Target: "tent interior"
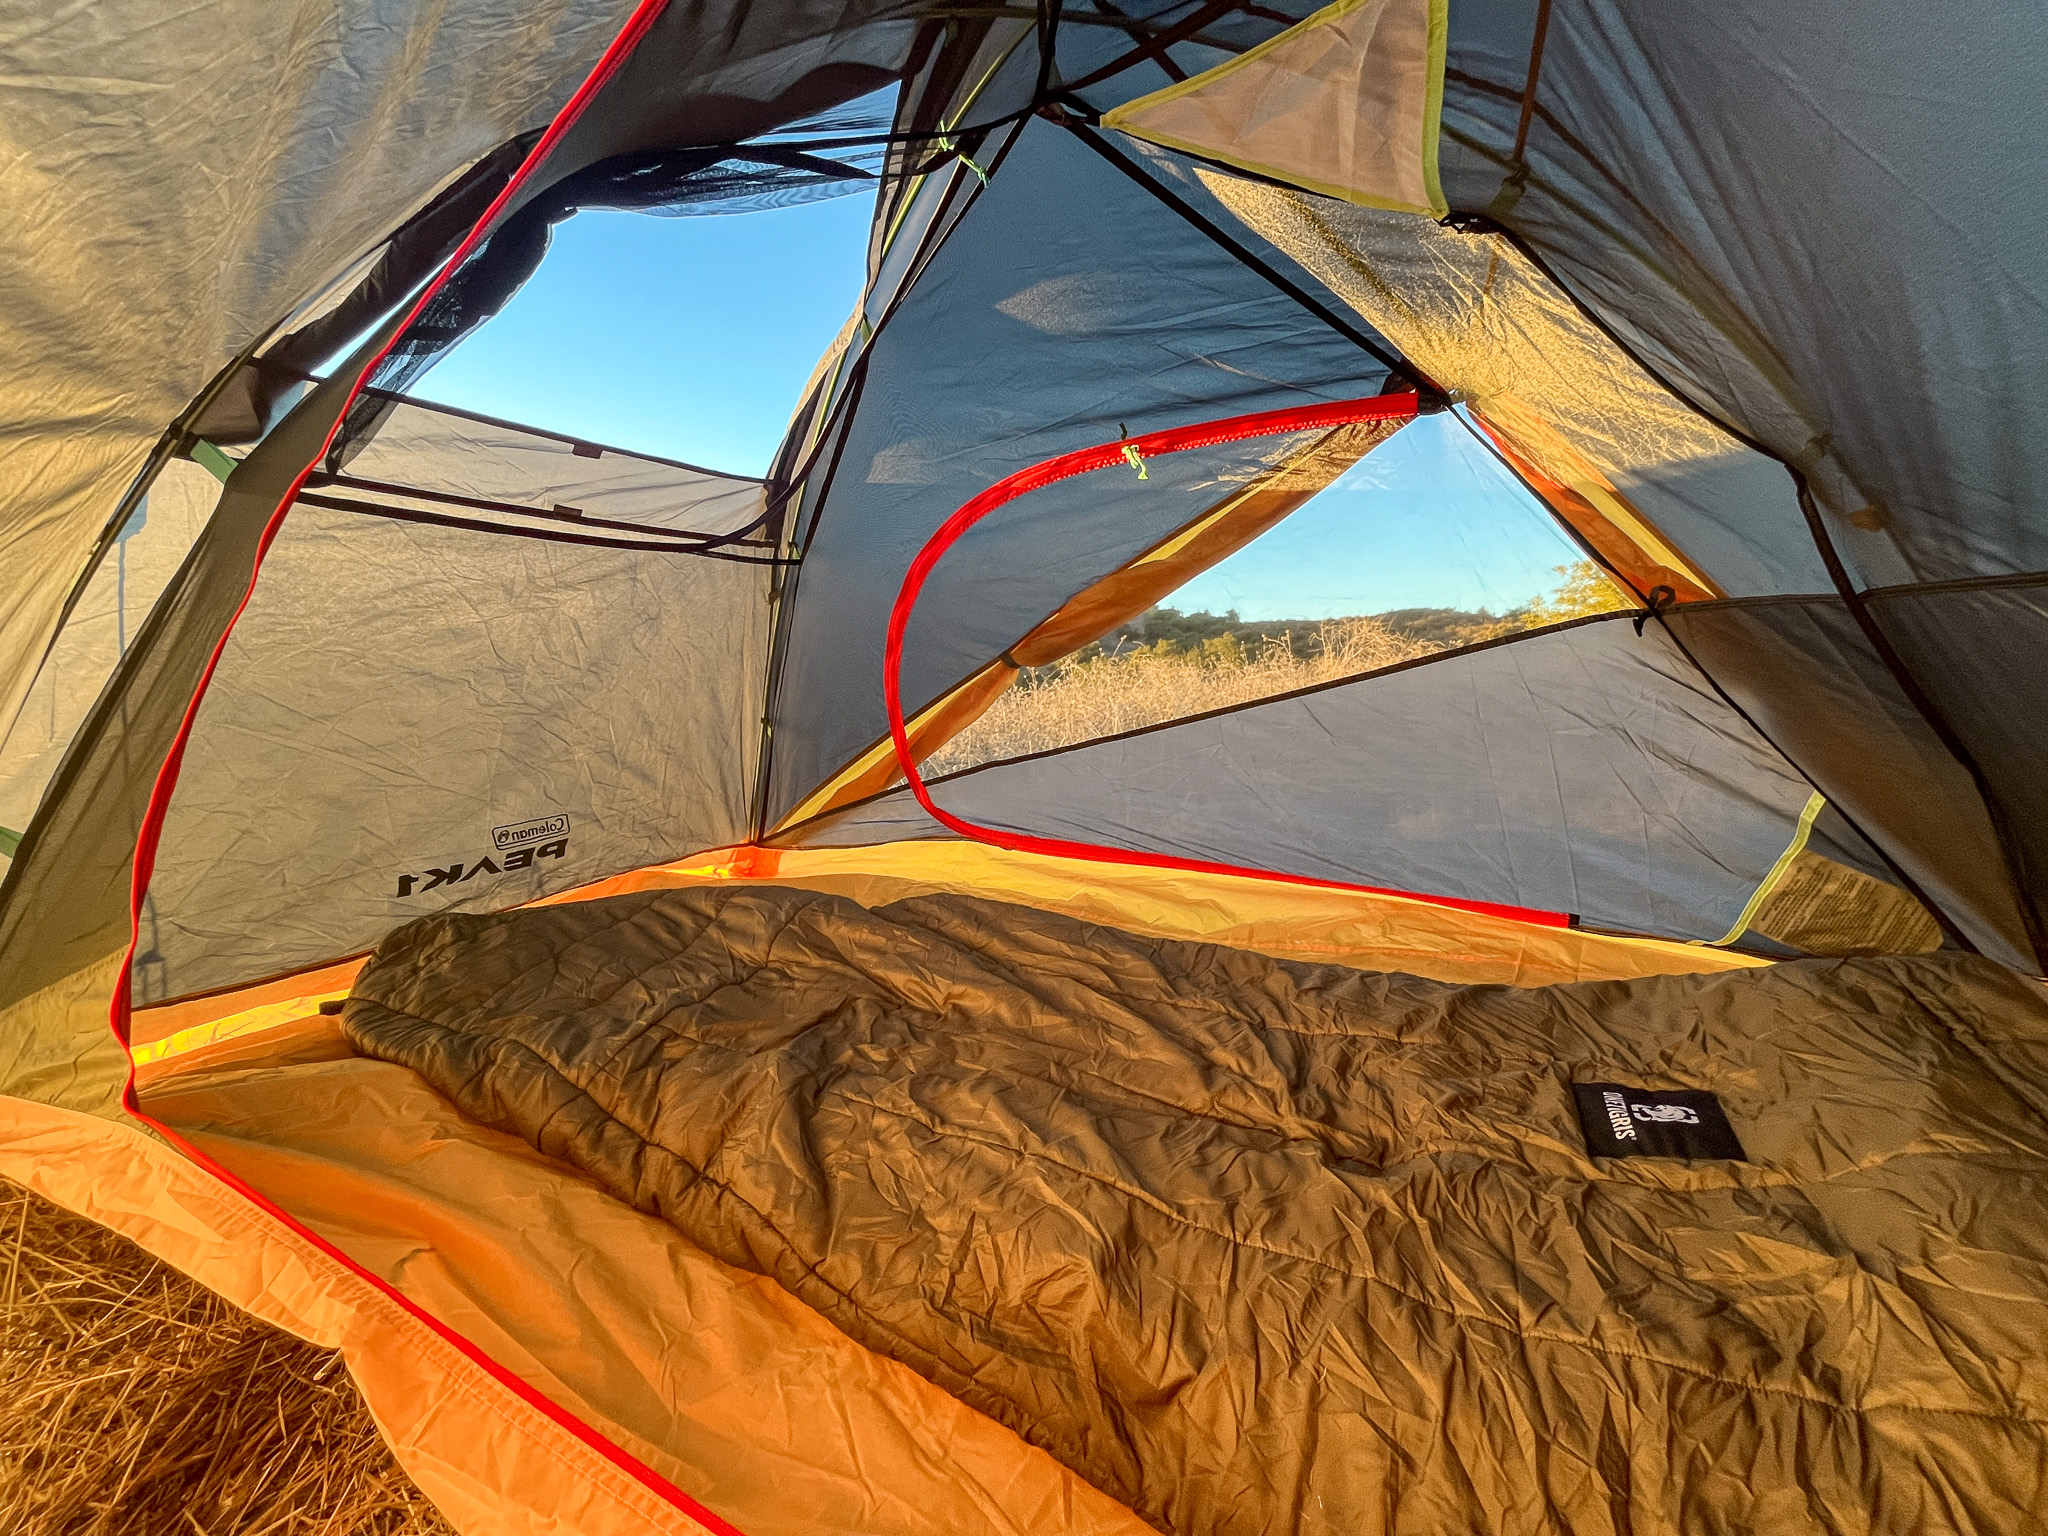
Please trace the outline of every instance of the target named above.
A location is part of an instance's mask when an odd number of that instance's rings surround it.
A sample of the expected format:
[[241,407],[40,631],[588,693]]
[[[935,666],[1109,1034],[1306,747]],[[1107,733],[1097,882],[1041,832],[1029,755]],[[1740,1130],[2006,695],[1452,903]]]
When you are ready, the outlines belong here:
[[[2048,46],[2010,14],[1857,16],[1836,0],[1649,11],[1607,0],[1088,0],[444,5],[402,19],[302,6],[310,44],[270,7],[127,0],[5,44],[35,88],[6,127],[34,226],[0,250],[16,462],[0,544],[0,1172],[131,1237],[260,1317],[342,1349],[398,1458],[464,1532],[1014,1533],[2020,1531],[2048,1516],[2048,776],[2043,761],[2047,309],[2027,272],[2048,193],[2038,117]],[[862,300],[816,368],[765,475],[730,474],[418,399],[427,371],[506,305],[579,209],[742,215],[859,186],[876,194]],[[113,75],[152,82],[149,108],[102,111]]]

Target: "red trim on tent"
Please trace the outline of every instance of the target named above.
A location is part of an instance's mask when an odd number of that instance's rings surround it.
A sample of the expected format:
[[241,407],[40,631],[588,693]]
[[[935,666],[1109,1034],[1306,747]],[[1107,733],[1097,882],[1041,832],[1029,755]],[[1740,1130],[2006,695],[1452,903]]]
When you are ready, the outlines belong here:
[[739,1530],[492,1358],[483,1349],[415,1303],[389,1283],[362,1266],[183,1137],[175,1129],[147,1115],[132,1102],[132,1080],[127,1105],[130,1115],[154,1130],[195,1163],[311,1245],[376,1288],[514,1394],[658,1496],[717,1536],[746,1536]]
[[893,606],[886,643],[884,684],[889,725],[899,767],[921,807],[936,820],[960,835],[1005,849],[1126,865],[1248,877],[1326,888],[1407,897],[1442,906],[1541,926],[1568,927],[1571,919],[1564,913],[1289,875],[1273,871],[1001,831],[979,826],[948,813],[935,803],[910,751],[901,692],[902,650],[908,622],[931,570],[961,536],[994,511],[1033,490],[1124,462],[1133,450],[1141,459],[1286,432],[1416,416],[1419,397],[1409,392],[1252,414],[1157,432],[1079,450],[1031,465],[1002,479],[966,503],[930,537],[910,566]]
[[[132,1055],[122,1101],[127,1114],[154,1130],[192,1160],[311,1245],[382,1292],[513,1393],[662,1499],[719,1536],[744,1534],[504,1366],[183,1138],[176,1130],[148,1115],[138,1103]],[[143,907],[164,822],[196,716],[234,628],[252,598],[261,566],[294,500],[326,451],[369,374],[390,350],[390,343],[362,369],[320,450],[294,480],[261,534],[248,588],[208,658],[170,750],[158,772],[136,844],[131,887],[131,938],[110,1007],[110,1024],[125,1053],[128,1049],[132,1003],[131,974]],[[665,10],[668,0],[644,0],[469,234],[415,301],[404,322],[408,325],[489,233],[492,222],[548,156]]]

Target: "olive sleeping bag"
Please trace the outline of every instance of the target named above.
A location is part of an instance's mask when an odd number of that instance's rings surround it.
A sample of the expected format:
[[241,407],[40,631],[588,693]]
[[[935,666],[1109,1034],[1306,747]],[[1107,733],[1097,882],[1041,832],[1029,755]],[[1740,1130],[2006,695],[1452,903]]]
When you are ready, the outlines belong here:
[[389,937],[357,982],[342,1022],[356,1050],[414,1068],[474,1118],[518,1134],[731,1263],[767,1274],[868,1348],[906,1363],[1178,1536],[1684,1532],[2022,1531],[2048,1518],[2048,1014],[2035,986],[1988,962],[1958,955],[1791,962],[1759,970],[1539,987],[1461,986],[1156,938],[963,895],[922,896],[869,910],[845,898],[767,886],[719,886],[415,923]]

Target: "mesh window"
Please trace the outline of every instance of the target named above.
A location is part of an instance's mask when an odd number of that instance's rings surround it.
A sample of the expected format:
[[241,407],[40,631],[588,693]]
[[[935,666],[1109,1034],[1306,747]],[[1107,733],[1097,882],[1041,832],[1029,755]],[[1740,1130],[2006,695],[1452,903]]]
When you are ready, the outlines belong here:
[[[378,391],[403,395],[451,348],[499,312],[541,265],[556,226],[582,209],[612,209],[664,217],[747,213],[873,189],[884,160],[893,101],[892,91],[862,99],[745,143],[636,151],[612,157],[564,177],[536,193],[491,232],[440,287],[374,370],[368,382]],[[352,409],[337,445],[341,452],[353,438],[374,429],[379,397],[367,391]]]
[[1628,606],[1629,601],[1563,534],[1529,493],[1453,417],[1437,415],[1387,435],[1298,505],[1240,542],[1225,536],[1202,549],[1202,532],[1230,521],[1207,514],[1104,584],[1128,583],[1151,569],[1186,578],[1135,614],[1065,653],[1044,659],[1012,650],[1027,665],[980,717],[924,760],[931,777],[1293,692],[1572,617]]
[[[943,655],[960,681],[913,708],[905,729],[927,779],[1295,693],[1442,652],[1630,604],[1461,417],[1447,414],[1413,420],[1363,420],[1324,430],[1281,432],[1151,459],[1132,445],[1107,466],[1023,494],[959,535],[930,569],[903,632],[902,677],[930,676]],[[1013,566],[1022,528],[1038,525],[1045,542],[1093,537],[1110,553],[1121,518],[1087,516],[1091,506],[1126,505],[1134,498],[1176,499],[1186,510],[1168,535],[1124,556],[1038,621],[1012,621],[1015,640],[994,658],[959,656],[942,615],[975,605],[984,616],[1030,585]],[[799,810],[798,820],[879,791],[897,777],[894,746],[882,741]]]

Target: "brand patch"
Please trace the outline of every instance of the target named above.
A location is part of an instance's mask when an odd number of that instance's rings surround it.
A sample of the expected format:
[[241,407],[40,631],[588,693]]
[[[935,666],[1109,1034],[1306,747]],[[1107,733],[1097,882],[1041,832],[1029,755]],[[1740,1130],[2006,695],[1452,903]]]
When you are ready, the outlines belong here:
[[522,822],[494,827],[492,835],[495,848],[501,850],[567,836],[571,823],[566,815],[557,814]]
[[1746,1155],[1715,1094],[1702,1090],[1648,1090],[1610,1083],[1573,1083],[1572,1089],[1589,1154],[1598,1157],[1640,1156],[1747,1161]]
[[397,875],[395,897],[404,898],[467,882],[483,875],[495,876],[532,867],[540,860],[566,857],[568,838],[559,837],[537,845],[518,847],[503,853],[501,859],[490,855],[474,861],[456,861],[445,866]]

